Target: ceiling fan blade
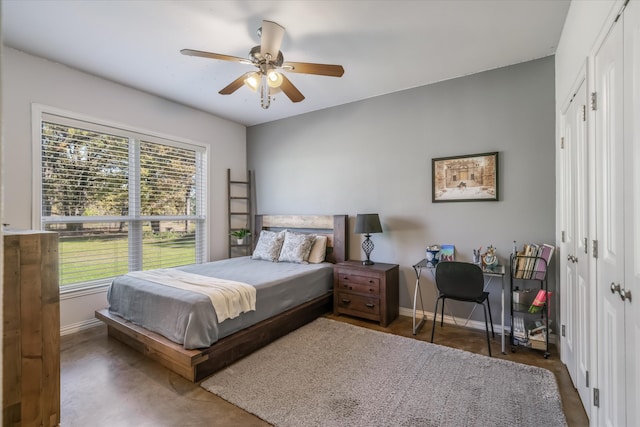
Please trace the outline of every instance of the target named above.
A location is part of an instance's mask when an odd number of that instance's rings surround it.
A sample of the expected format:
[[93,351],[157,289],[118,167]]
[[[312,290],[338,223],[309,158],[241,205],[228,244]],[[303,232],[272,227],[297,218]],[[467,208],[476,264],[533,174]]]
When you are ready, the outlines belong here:
[[261,29],[261,45],[260,52],[262,57],[266,59],[268,53],[271,55],[272,60],[277,60],[278,55],[284,34],[285,28],[274,22],[264,20]]
[[305,99],[305,98],[302,94],[284,74],[281,74],[283,79],[280,89],[287,95],[292,102],[296,103],[301,101]]
[[251,61],[247,59],[228,55],[214,53],[196,50],[188,49],[182,49],[180,52],[184,55],[202,57],[221,60],[237,62],[252,65]]
[[285,62],[282,66],[282,68],[290,72],[320,75],[336,77],[340,77],[344,74],[344,70],[341,65],[321,64],[297,62]]
[[246,79],[253,72],[247,72],[239,77],[224,88],[218,92],[220,93],[218,94],[224,95],[228,95],[233,93],[237,90],[244,85],[245,78]]

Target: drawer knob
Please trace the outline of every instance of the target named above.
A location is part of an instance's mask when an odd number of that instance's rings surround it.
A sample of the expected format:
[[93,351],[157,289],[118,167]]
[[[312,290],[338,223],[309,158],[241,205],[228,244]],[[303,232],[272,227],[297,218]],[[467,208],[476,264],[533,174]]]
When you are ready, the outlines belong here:
[[366,307],[371,308],[375,307],[373,306],[375,305],[371,303],[367,303],[366,305],[365,303]]
[[373,280],[369,280],[369,283],[374,283],[374,281]]
[[343,304],[349,304],[351,301],[347,299],[342,299]]

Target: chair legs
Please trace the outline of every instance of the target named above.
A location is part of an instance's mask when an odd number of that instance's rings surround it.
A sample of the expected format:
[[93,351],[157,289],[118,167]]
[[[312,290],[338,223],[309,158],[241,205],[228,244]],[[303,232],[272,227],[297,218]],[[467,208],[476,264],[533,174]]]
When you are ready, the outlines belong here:
[[[491,325],[491,333],[494,339],[495,335],[491,311],[490,304],[488,299],[486,299],[486,303],[478,303],[483,306],[485,325],[486,336],[488,348],[489,356],[492,357],[491,346],[490,341],[491,339],[489,335],[489,322]],[[443,327],[444,307],[445,302],[445,298],[437,298],[436,300],[433,317],[433,323],[431,337],[431,343],[433,343],[436,326],[438,310],[440,299],[442,299],[441,316],[441,327]],[[489,315],[487,316],[487,310]]]
[[[431,343],[433,343],[434,338],[434,334],[436,326],[436,322],[438,309],[438,305],[440,300],[440,298],[437,298],[436,301],[433,317],[433,323],[431,337]],[[443,302],[443,310],[444,308],[444,300]]]
[[[489,356],[492,357],[491,350],[490,338],[489,333],[489,328],[487,322],[487,309],[486,305],[482,302],[483,307],[485,324],[486,337],[487,341]],[[493,323],[492,325],[492,332],[493,330]]]

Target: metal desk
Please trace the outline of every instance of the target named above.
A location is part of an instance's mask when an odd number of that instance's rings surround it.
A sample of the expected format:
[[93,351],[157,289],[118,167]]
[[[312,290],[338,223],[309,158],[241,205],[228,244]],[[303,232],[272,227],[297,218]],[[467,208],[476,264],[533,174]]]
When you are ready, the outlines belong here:
[[[419,284],[422,271],[425,268],[431,271],[435,282],[435,271],[436,265],[424,259],[413,265],[414,270],[416,274],[416,282],[414,291],[413,308],[413,332],[414,336],[420,330],[427,318],[425,313],[421,291]],[[486,290],[492,282],[493,278],[500,278],[501,282],[501,324],[502,328],[501,339],[501,350],[504,355],[505,353],[505,279],[505,267],[502,265],[498,265],[490,269],[483,269],[483,274],[488,278],[484,288]],[[418,294],[421,302],[422,317],[416,326],[417,302]],[[469,321],[476,307],[475,304],[464,325]],[[455,317],[452,316],[455,321]]]

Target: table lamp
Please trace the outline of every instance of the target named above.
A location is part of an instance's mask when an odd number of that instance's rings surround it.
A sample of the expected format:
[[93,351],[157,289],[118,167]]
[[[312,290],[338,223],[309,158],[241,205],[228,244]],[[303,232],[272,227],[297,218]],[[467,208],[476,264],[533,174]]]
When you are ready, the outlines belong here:
[[357,214],[355,228],[355,234],[365,234],[366,238],[362,245],[362,249],[366,255],[366,260],[361,263],[364,265],[372,265],[375,263],[370,260],[370,255],[373,250],[374,246],[373,242],[370,239],[370,234],[375,233],[382,233],[382,229],[378,214]]

